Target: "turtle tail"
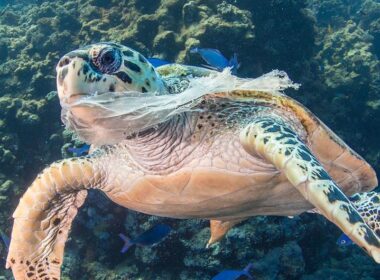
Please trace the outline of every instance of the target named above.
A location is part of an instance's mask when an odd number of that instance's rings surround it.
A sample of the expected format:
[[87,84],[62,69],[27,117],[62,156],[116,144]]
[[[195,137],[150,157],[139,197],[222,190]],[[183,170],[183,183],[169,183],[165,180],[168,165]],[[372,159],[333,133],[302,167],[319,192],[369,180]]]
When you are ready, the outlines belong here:
[[21,199],[13,215],[14,221],[11,242],[6,264],[6,268],[11,268],[16,280],[38,280],[43,279],[60,280],[60,269],[63,259],[64,246],[73,220],[77,213],[79,207],[83,204],[87,194],[87,189],[97,186],[102,182],[101,173],[95,172],[92,157],[83,157],[64,160],[51,165],[38,175]]

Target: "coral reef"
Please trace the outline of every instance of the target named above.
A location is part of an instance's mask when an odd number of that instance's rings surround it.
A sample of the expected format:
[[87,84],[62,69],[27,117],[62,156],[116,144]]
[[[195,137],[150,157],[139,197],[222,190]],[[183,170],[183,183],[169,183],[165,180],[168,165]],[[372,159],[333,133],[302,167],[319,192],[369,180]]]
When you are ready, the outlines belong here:
[[[380,152],[377,133],[380,129],[380,75],[378,57],[380,53],[380,4],[374,0],[359,1],[337,0],[244,0],[213,1],[209,0],[150,0],[111,1],[98,0],[18,1],[6,1],[7,6],[0,6],[0,153],[0,228],[9,234],[11,226],[10,216],[24,190],[38,172],[47,164],[62,157],[71,156],[67,148],[82,145],[71,132],[63,130],[60,120],[60,107],[55,91],[55,65],[60,56],[77,47],[100,41],[115,41],[132,47],[146,55],[189,64],[201,64],[200,60],[188,51],[195,46],[218,48],[229,57],[236,51],[242,64],[239,74],[243,76],[256,76],[277,68],[284,70],[295,80],[303,84],[300,91],[288,93],[305,104],[378,169],[380,165]],[[91,193],[74,224],[67,248],[63,270],[63,279],[208,279],[224,268],[240,268],[252,261],[254,279],[335,279],[375,279],[380,273],[378,266],[357,247],[340,248],[334,244],[340,231],[320,216],[305,214],[295,218],[261,217],[253,218],[232,229],[222,241],[205,250],[205,245],[209,236],[208,222],[195,220],[182,221],[146,216],[116,206],[99,193]],[[135,236],[159,221],[171,225],[174,230],[164,242],[152,247],[134,247],[124,255],[119,253],[122,243],[116,234],[126,231],[127,236]],[[6,249],[1,243],[0,274],[10,278],[10,272],[3,269]]]
[[[357,151],[371,161],[374,167],[379,171],[379,150],[376,132],[380,130],[380,124],[377,120],[379,116],[380,84],[378,41],[376,26],[378,20],[379,4],[372,0],[360,1],[317,1],[309,0],[309,6],[315,10],[318,34],[316,42],[317,50],[315,58],[316,68],[316,78],[320,82],[316,86],[318,92],[325,97],[315,96],[311,98],[311,102],[306,102],[312,110],[316,111],[323,120],[330,120],[329,125],[340,135]],[[341,13],[335,12],[337,10],[346,11]],[[347,116],[351,117],[347,123]]]
[[378,91],[380,87],[380,74],[377,70],[380,66],[378,61],[376,55],[372,53],[373,45],[372,46],[373,37],[361,28],[356,25],[353,21],[349,20],[344,27],[326,36],[323,42],[322,50],[319,52],[318,57],[321,62],[322,71],[321,75],[327,86],[333,90],[342,91],[347,91],[364,92],[361,94],[368,94],[371,89]]

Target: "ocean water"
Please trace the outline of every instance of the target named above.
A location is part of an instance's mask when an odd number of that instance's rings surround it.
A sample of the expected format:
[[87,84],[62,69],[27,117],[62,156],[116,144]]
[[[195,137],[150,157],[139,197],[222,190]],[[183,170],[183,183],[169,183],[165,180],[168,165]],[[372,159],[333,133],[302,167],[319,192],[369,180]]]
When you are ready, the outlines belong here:
[[[245,79],[256,78],[275,69],[285,71],[291,80],[301,85],[298,90],[290,88],[284,92],[308,108],[372,166],[379,175],[380,153],[379,135],[380,124],[380,0],[229,0],[223,1],[201,0],[133,0],[129,1],[109,0],[60,0],[52,1],[0,0],[0,229],[2,233],[0,244],[0,279],[13,279],[11,270],[5,268],[8,249],[4,240],[11,236],[13,224],[12,214],[19,203],[21,197],[39,173],[52,162],[73,157],[84,144],[73,131],[66,130],[61,120],[61,108],[57,92],[55,67],[62,56],[71,51],[98,42],[113,42],[130,47],[148,58],[153,57],[182,64],[200,66],[207,64],[199,55],[191,51],[194,47],[218,49],[228,60],[236,53],[239,64],[236,75]],[[116,204],[100,191],[91,190],[73,222],[65,248],[61,279],[100,280],[132,279],[151,280],[179,280],[211,279],[225,269],[241,270],[252,262],[250,273],[254,279],[380,279],[380,266],[357,245],[346,246],[336,243],[343,231],[319,214],[305,213],[293,217],[279,216],[257,216],[249,218],[233,227],[222,240],[206,249],[206,245],[210,236],[209,221],[201,219],[180,219],[152,216],[130,210]],[[120,252],[124,244],[119,233],[132,238],[137,244],[124,253]],[[154,229],[159,223],[170,227],[170,234]],[[48,201],[52,204],[61,205],[57,199]],[[243,275],[237,279],[249,279]]]

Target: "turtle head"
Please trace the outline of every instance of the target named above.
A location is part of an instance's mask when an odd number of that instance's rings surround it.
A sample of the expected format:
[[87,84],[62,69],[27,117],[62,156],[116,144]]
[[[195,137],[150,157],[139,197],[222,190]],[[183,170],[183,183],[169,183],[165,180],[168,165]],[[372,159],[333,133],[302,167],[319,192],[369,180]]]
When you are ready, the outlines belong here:
[[57,74],[57,87],[60,100],[65,103],[70,103],[82,97],[109,92],[124,92],[128,91],[147,92],[162,92],[164,89],[164,84],[152,65],[139,53],[123,45],[112,43],[97,43],[71,52],[63,56],[60,60],[56,68]]

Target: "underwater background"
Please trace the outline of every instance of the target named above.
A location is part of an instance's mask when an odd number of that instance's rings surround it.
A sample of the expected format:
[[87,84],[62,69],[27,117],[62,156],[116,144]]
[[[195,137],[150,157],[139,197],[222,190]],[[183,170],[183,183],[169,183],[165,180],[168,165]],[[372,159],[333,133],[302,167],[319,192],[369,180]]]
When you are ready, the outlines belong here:
[[[82,146],[61,123],[59,102],[55,90],[55,66],[62,55],[81,46],[101,41],[114,41],[131,47],[148,57],[153,56],[185,64],[198,65],[202,63],[199,57],[190,53],[190,49],[198,46],[218,49],[228,57],[237,52],[240,63],[239,77],[255,77],[275,69],[285,70],[294,81],[303,85],[298,91],[286,91],[289,95],[303,103],[359,153],[380,173],[380,38],[380,0],[235,0],[222,1],[204,0],[132,0],[128,1],[110,0],[57,0],[53,1],[0,0],[0,229],[9,236],[12,224],[11,215],[20,197],[37,174],[48,164],[63,157],[72,157],[69,148]],[[177,220],[154,217],[138,213],[119,207],[97,192],[92,192],[76,218],[66,247],[62,279],[120,280],[129,279],[149,280],[154,279],[210,279],[221,270],[228,268],[240,269],[253,262],[252,276],[256,279],[367,279],[380,279],[380,267],[357,246],[339,246],[336,241],[342,232],[320,215],[304,214],[292,219],[284,217],[254,217],[232,229],[223,240],[209,249],[204,248],[210,234],[208,220]],[[135,246],[125,254],[120,253],[123,243],[117,234],[121,233],[134,237],[158,223],[164,223],[174,228],[167,239],[154,246]],[[0,278],[12,279],[11,272],[5,269],[6,247],[2,241],[0,247]]]

